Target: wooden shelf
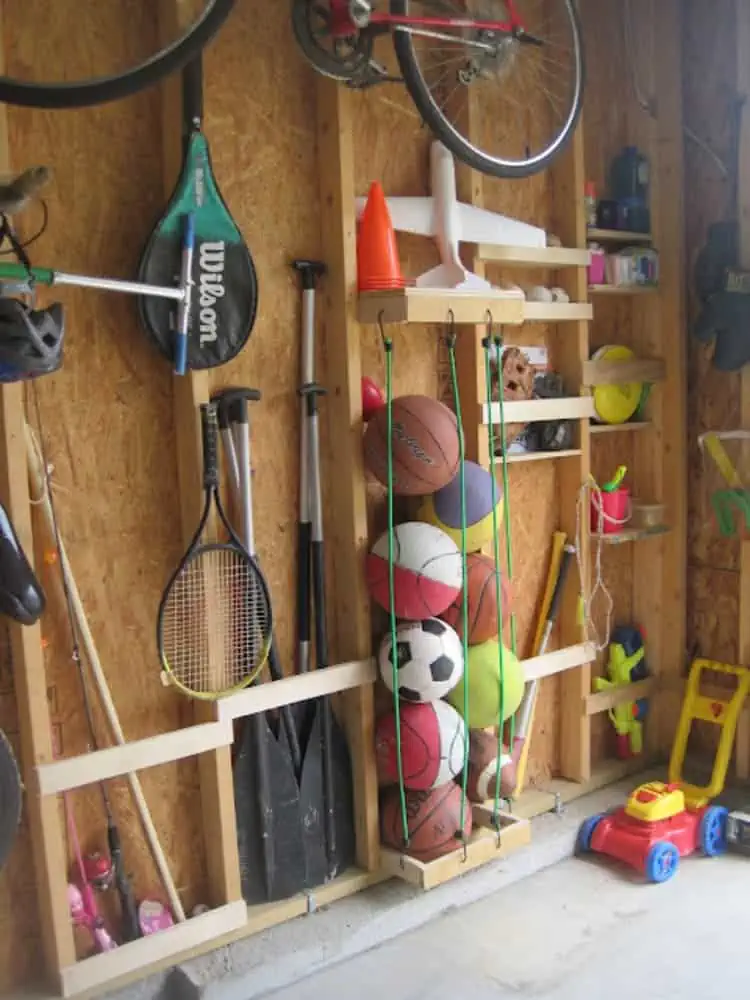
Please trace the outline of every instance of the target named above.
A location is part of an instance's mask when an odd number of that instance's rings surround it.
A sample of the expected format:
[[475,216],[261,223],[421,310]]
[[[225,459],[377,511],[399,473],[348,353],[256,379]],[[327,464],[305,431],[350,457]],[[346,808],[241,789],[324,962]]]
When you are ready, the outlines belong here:
[[571,450],[530,452],[526,453],[510,454],[507,457],[507,464],[523,464],[543,461],[547,461],[581,456],[582,453],[580,449],[569,449]]
[[383,848],[381,852],[381,864],[383,873],[388,876],[399,878],[425,891],[436,887],[487,863],[507,855],[528,845],[532,839],[528,820],[500,811],[498,815],[500,831],[493,829],[493,804],[472,806],[474,828],[465,849],[462,845],[454,851],[431,862],[423,862],[390,848]]
[[611,243],[624,244],[622,243],[649,245],[653,243],[653,236],[649,233],[639,233],[631,231],[608,230],[602,229],[595,228],[587,230],[587,240],[603,243]]
[[530,788],[512,802],[512,815],[530,819],[555,810],[557,804],[564,805],[625,778],[645,771],[653,763],[653,759],[644,754],[628,760],[606,760],[592,768],[591,775],[586,781],[576,782],[560,778],[553,779],[542,788]]
[[666,535],[671,530],[669,526],[665,525],[659,525],[648,528],[644,528],[626,529],[620,532],[611,534],[603,533],[600,535],[594,532],[591,537],[597,542],[600,538],[604,544],[615,545],[630,543],[649,538]]
[[611,385],[631,383],[654,383],[664,381],[666,377],[666,365],[663,359],[637,358],[623,361],[609,360],[586,361],[582,367],[582,384],[586,386]]
[[[589,396],[580,396],[555,399],[540,399],[524,401],[510,401],[504,403],[504,418],[506,425],[513,423],[529,423],[545,421],[590,419],[595,416],[593,398]],[[493,403],[491,407],[483,405],[483,423],[487,426],[490,422],[500,424],[500,410],[499,403]]]
[[586,267],[591,261],[591,252],[586,249],[551,247],[538,248],[524,247],[500,246],[481,244],[477,250],[478,259],[486,262],[499,263],[506,267],[537,267],[553,269],[572,267]]
[[592,424],[590,427],[590,434],[595,435],[618,433],[636,432],[650,429],[654,425],[649,421],[634,421],[621,424]]
[[409,287],[392,291],[361,293],[359,297],[358,316],[359,322],[365,324],[377,324],[379,320],[386,324],[421,323],[444,323],[449,321],[452,312],[455,324],[481,324],[486,322],[488,312],[495,323],[517,325],[524,321],[524,300],[518,296],[512,296],[500,290],[491,290],[479,292]]
[[588,303],[527,302],[523,306],[523,322],[541,322],[556,323],[578,321],[589,321],[593,319],[593,307]]
[[659,285],[627,285],[621,286],[604,284],[602,285],[590,285],[588,290],[591,295],[604,295],[627,296],[650,294],[655,294],[659,292]]

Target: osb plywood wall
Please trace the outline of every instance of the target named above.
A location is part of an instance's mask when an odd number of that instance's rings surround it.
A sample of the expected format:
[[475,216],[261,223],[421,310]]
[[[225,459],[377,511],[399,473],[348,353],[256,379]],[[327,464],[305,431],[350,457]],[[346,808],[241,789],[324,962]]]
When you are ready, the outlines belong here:
[[[741,426],[741,376],[717,371],[711,365],[712,349],[691,338],[689,344],[689,399],[688,420],[690,476],[689,515],[688,637],[690,648],[697,647],[703,655],[734,663],[738,658],[740,545],[738,539],[722,539],[710,509],[710,486],[717,481],[707,470],[698,448],[698,435],[708,430],[732,430]],[[718,0],[710,8],[696,0],[685,3],[684,36],[684,95],[686,124],[733,170],[732,160],[734,104],[737,98],[736,0]],[[709,225],[730,217],[732,196],[731,183],[711,156],[688,138],[685,144],[686,232],[690,322],[695,320],[699,307],[693,288],[693,271],[697,255],[706,242]]]
[[[172,401],[173,383],[168,364],[155,354],[138,326],[133,302],[124,297],[67,289],[60,296],[67,309],[68,335],[64,370],[38,384],[44,436],[54,471],[55,493],[63,535],[126,735],[134,739],[180,726],[186,702],[160,685],[154,646],[154,619],[161,590],[182,549]],[[289,29],[287,4],[266,4],[259,19],[256,5],[244,2],[205,59],[206,121],[216,176],[254,256],[260,284],[260,312],[250,343],[237,361],[214,374],[213,385],[246,383],[262,389],[263,401],[253,411],[257,546],[273,593],[282,658],[292,662],[297,474],[298,289],[287,262],[295,255],[316,256],[320,245],[314,76],[297,52]],[[111,106],[57,114],[10,108],[8,122],[12,162],[18,168],[42,162],[54,167],[48,231],[34,248],[34,261],[61,269],[129,278],[164,202],[161,94],[154,90]],[[6,5],[4,24],[8,72],[42,76],[64,45],[70,75],[92,73],[97,50],[124,62],[156,33],[155,14],[147,3],[116,7],[90,4],[74,35],[65,20],[51,21],[46,0]],[[429,137],[401,89],[389,86],[357,96],[357,193],[379,178],[389,195],[427,193]],[[520,655],[527,657],[556,519],[554,462],[511,469],[511,497]],[[142,784],[187,907],[203,899],[204,862],[196,768],[189,762],[144,772]],[[0,877],[0,994],[33,979],[41,966],[33,871],[26,829]],[[48,640],[46,681],[59,751],[67,756],[87,749],[81,699],[55,569],[36,553],[51,604],[43,629]],[[443,391],[445,358],[437,328],[395,330],[395,393]],[[547,227],[551,224],[551,177],[547,174],[524,182],[485,182],[486,206]],[[158,883],[124,784],[114,781],[111,792],[137,894],[158,893]],[[559,681],[550,680],[541,694],[530,764],[530,779],[542,782],[557,770]],[[103,844],[100,803],[94,789],[70,796],[86,847]],[[435,250],[427,241],[399,239],[404,273],[414,276],[436,262]],[[11,665],[0,659],[0,723],[12,736],[16,729]],[[592,48],[592,73],[614,86],[607,50],[618,44],[617,31],[610,26]],[[362,330],[364,371],[383,382],[383,360],[376,329]],[[588,116],[604,132],[610,100],[595,90],[588,96]],[[630,588],[629,567],[615,558],[609,571],[625,608]],[[523,343],[553,343],[560,335],[542,329],[524,331]],[[371,521],[378,524],[381,495],[372,487]],[[608,152],[623,143],[607,126]],[[335,488],[335,471],[327,469],[328,488]],[[46,25],[40,38],[32,28]]]

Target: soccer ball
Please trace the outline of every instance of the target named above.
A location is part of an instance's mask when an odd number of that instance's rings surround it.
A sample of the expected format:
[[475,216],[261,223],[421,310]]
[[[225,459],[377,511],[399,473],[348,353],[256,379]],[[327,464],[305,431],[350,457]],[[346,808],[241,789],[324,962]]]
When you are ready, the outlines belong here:
[[[430,618],[419,622],[403,622],[397,626],[396,638],[397,644],[396,661],[399,697],[409,702],[432,702],[441,699],[457,685],[463,675],[464,663],[462,643],[454,629],[438,618]],[[381,642],[378,657],[379,670],[382,678],[389,690],[393,691],[393,663],[391,633],[387,632]]]

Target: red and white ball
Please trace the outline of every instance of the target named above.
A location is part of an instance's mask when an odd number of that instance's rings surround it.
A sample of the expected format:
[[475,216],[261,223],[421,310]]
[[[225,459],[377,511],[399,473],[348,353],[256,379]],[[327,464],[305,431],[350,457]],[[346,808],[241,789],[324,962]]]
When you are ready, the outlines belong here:
[[[444,702],[439,701],[429,704],[405,703],[400,706],[401,753],[402,758],[404,786],[408,789],[423,791],[438,787],[453,780],[462,771],[465,752],[466,729],[463,720],[453,708]],[[390,713],[379,719],[376,728],[376,760],[380,785],[395,784],[398,780],[398,746],[395,715]]]
[[[441,615],[455,600],[462,587],[462,561],[458,546],[440,529],[422,522],[408,522],[397,526],[394,531],[394,577],[395,613],[398,618],[420,621]],[[388,533],[384,532],[378,539],[367,557],[366,566],[367,584],[372,597],[384,610],[390,610],[390,595],[388,554],[389,550]]]

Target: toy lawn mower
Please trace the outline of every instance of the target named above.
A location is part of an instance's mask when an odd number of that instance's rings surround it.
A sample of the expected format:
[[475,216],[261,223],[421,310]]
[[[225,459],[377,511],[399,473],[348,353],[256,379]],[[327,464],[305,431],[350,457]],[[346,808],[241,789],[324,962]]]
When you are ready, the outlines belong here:
[[[707,660],[697,660],[692,664],[669,766],[669,782],[652,781],[635,788],[625,805],[610,812],[589,817],[579,829],[575,852],[580,855],[591,852],[605,854],[643,873],[650,882],[665,883],[677,873],[680,858],[700,850],[706,856],[716,856],[726,852],[728,810],[709,803],[723,790],[738,717],[750,685],[750,672],[746,668]],[[709,785],[701,787],[683,781],[681,775],[691,725],[694,719],[719,726],[720,735]],[[727,700],[699,693],[703,671],[719,673],[736,681],[735,690]]]

